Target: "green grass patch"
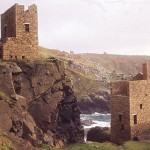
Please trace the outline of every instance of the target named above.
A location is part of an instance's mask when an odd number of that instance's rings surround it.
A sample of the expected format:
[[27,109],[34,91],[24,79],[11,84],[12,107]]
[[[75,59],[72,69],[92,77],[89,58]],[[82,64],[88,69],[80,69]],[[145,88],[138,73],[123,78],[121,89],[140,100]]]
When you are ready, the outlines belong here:
[[55,150],[55,148],[52,148],[45,144],[39,144],[38,147],[43,149],[46,150]]
[[9,139],[2,135],[0,135],[0,150],[16,150]]
[[3,92],[0,92],[0,100],[9,100],[10,98],[11,97],[7,96],[7,94]]
[[109,143],[104,142],[106,143],[100,143],[94,142],[87,144],[76,144],[68,145],[62,148],[50,148],[49,146],[45,145],[41,145],[39,146],[45,150],[150,150],[150,143],[139,142],[135,142],[131,141],[129,142],[127,142],[120,146],[114,144],[107,142]]
[[99,143],[93,142],[95,143],[87,144],[80,144],[70,145],[66,147],[65,147],[62,149],[59,150],[116,150],[117,148],[118,147],[110,143]]
[[1,91],[0,92],[0,100],[7,100],[8,102],[11,106],[15,106],[16,105],[16,101],[11,98],[5,93]]
[[132,141],[124,143],[123,147],[122,145],[123,149],[124,150],[150,150],[150,143],[140,142],[135,142]]
[[50,148],[49,146],[45,145],[41,144],[43,145],[39,145],[39,147],[44,149],[45,150],[116,150],[118,149],[117,146],[110,143],[99,143],[93,142],[95,143],[85,144],[76,144],[68,145],[62,148]]

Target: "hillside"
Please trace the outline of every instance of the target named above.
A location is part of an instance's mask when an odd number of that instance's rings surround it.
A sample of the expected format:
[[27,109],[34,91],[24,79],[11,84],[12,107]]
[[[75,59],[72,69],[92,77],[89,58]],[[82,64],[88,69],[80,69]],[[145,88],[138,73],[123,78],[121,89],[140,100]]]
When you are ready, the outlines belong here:
[[[41,47],[39,48],[40,52],[40,55],[41,59],[44,58],[54,57],[62,60],[65,62],[66,72],[70,77],[74,86],[75,91],[77,96],[79,105],[83,113],[92,113],[96,111],[101,112],[109,112],[110,84],[112,81],[123,80],[128,80],[132,79],[135,75],[142,71],[142,64],[148,62],[150,65],[150,56],[129,56],[105,54],[87,54],[89,53],[82,54],[78,54],[68,53],[63,51],[57,50],[51,50]],[[84,108],[85,106],[89,108]],[[92,106],[92,111],[91,109]]]
[[[87,81],[87,83],[83,83],[85,90],[89,91],[87,85],[90,81],[90,89],[91,91],[95,91],[94,86],[96,86],[96,89],[108,89],[108,87],[106,83],[110,83],[111,81],[120,80],[127,80],[136,75],[137,73],[142,72],[142,64],[148,62],[150,65],[150,56],[132,56],[124,55],[126,56],[121,55],[101,54],[92,54],[88,53],[82,54],[71,54],[66,52],[62,52],[59,50],[52,50],[41,47],[39,48],[40,52],[40,56],[43,57],[55,57],[61,59],[65,61],[66,68],[73,79],[76,79],[72,82],[74,82],[76,86],[76,81],[79,85],[83,80],[83,82]],[[80,83],[76,80],[79,80],[80,78]],[[81,93],[81,90],[80,90],[76,92],[78,93],[80,91]],[[91,83],[94,82],[94,84]],[[80,86],[77,87],[80,88]],[[97,82],[98,79],[98,84]]]
[[98,77],[94,79],[100,79],[105,76],[108,77],[112,74],[115,73],[119,75],[119,74],[123,74],[127,76],[132,75],[136,75],[137,73],[142,71],[142,64],[148,62],[150,65],[150,56],[145,56],[133,55],[135,56],[129,55],[121,55],[101,54],[94,54],[90,53],[78,54],[71,54],[66,52],[62,52],[59,50],[51,50],[40,47],[40,55],[43,57],[50,57],[52,56],[65,60],[66,62],[70,60],[73,65],[71,66],[75,68],[73,69],[81,73],[86,74],[86,76],[91,77],[96,76],[94,77]]

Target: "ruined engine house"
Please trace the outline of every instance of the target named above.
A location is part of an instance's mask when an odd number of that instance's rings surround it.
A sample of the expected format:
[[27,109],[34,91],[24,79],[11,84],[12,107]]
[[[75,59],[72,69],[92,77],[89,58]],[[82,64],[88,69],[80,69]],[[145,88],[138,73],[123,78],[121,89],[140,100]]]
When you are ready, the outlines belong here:
[[28,11],[27,9],[26,11],[23,5],[16,4],[10,8],[2,14],[1,15],[1,31],[0,50],[0,59],[8,60],[11,59],[23,59],[27,58],[28,59],[37,58],[38,56],[38,23],[37,10],[37,6],[34,4],[28,7]]
[[131,140],[137,140],[142,133],[147,131],[150,130],[150,116],[149,118],[150,112],[150,82],[148,72],[148,66],[147,64],[143,64],[143,80],[127,81],[123,81],[113,82],[111,86],[111,133],[111,137],[112,141],[119,144],[126,141]]

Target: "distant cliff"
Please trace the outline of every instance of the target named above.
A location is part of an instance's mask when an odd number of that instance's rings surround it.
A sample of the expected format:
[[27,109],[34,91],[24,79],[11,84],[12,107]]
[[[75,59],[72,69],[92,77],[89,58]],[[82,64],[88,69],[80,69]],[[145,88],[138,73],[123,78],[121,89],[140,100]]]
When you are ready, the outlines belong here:
[[49,57],[54,56],[58,58],[62,59],[67,62],[66,63],[68,67],[70,69],[83,74],[86,74],[86,76],[94,77],[92,78],[100,80],[103,78],[103,81],[107,81],[104,78],[105,77],[106,77],[108,81],[113,79],[112,76],[115,75],[117,76],[116,79],[119,79],[119,75],[121,77],[128,77],[131,75],[135,75],[142,70],[141,65],[142,64],[146,62],[148,62],[150,65],[150,56],[123,55],[119,55],[105,54],[107,53],[101,54],[84,53],[82,54],[71,54],[66,52],[62,52],[58,50],[51,50],[40,47],[39,49],[40,51],[40,56],[43,57]]
[[37,146],[40,144],[50,144],[48,145],[59,147],[69,143],[79,142],[83,141],[84,132],[80,122],[80,111],[77,105],[77,101],[76,96],[73,90],[71,82],[65,72],[64,64],[63,62],[53,58],[54,59],[36,61],[32,62],[32,61],[3,62],[0,63],[0,129],[5,132],[6,132],[8,136],[10,132],[13,135],[31,142],[33,146]]

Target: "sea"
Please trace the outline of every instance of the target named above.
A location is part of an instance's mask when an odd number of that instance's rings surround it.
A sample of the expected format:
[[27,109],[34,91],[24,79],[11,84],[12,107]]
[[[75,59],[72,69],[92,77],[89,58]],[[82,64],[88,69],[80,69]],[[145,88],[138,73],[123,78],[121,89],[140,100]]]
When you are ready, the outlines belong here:
[[111,114],[107,113],[103,114],[105,113],[98,113],[96,112],[92,114],[81,114],[80,116],[81,122],[90,122],[88,123],[83,123],[84,128],[85,132],[85,134],[84,139],[86,143],[87,136],[87,133],[90,129],[91,128],[98,126],[101,127],[110,127],[111,118]]

